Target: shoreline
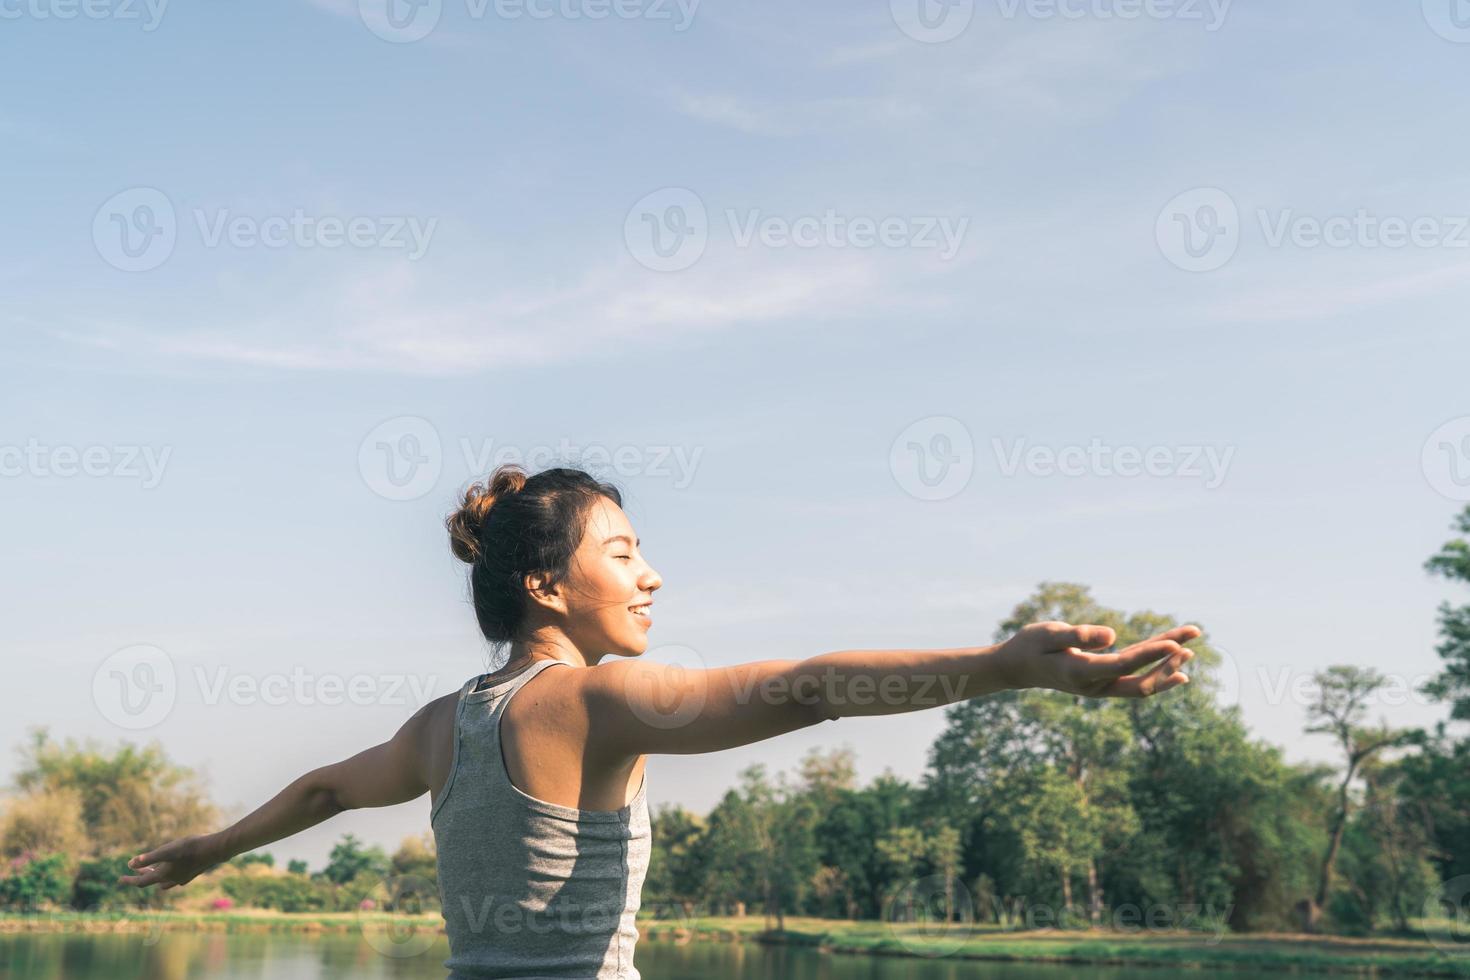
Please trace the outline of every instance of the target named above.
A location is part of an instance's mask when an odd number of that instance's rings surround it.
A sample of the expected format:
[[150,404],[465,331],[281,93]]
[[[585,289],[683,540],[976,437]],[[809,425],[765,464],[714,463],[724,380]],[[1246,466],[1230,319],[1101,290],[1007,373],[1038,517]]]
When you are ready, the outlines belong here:
[[[1149,967],[1470,978],[1470,945],[1443,950],[1427,939],[1263,934],[1158,933],[1137,935],[1098,931],[1012,930],[983,927],[937,935],[932,928],[875,922],[788,918],[783,932],[758,915],[736,918],[700,919],[678,924],[652,919],[638,921],[641,941],[676,944],[749,942],[810,948],[819,953],[901,957],[940,961],[954,960],[1141,968]],[[408,923],[442,935],[444,921],[438,912],[414,915],[379,912],[283,913],[265,909],[215,912],[56,912],[0,913],[0,937],[25,934],[159,934],[164,932],[342,934],[392,925],[399,934]]]

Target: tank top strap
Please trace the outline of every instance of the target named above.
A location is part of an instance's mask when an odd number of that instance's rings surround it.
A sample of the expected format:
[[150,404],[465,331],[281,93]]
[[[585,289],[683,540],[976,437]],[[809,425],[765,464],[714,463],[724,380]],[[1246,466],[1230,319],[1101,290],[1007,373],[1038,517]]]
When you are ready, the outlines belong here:
[[481,674],[468,683],[461,700],[472,702],[496,700],[503,703],[513,693],[544,669],[550,666],[567,662],[549,658],[540,660],[510,676],[483,687],[478,686],[489,675]]
[[[468,763],[478,769],[489,768],[492,780],[498,774],[503,783],[518,792],[510,781],[504,765],[484,766],[482,747],[491,750],[490,758],[499,761],[503,759],[499,744],[499,719],[509,696],[548,666],[565,662],[553,659],[544,659],[488,686],[478,686],[489,674],[480,674],[465,681],[458,692],[453,727],[453,744],[448,777],[430,812],[431,827],[460,778],[460,771]],[[473,741],[476,745],[466,748],[466,741]]]

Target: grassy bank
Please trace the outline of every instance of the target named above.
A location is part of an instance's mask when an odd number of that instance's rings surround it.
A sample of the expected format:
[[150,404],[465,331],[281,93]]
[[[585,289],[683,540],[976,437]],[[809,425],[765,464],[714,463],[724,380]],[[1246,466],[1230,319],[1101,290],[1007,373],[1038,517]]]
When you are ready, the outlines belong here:
[[956,927],[943,934],[929,926],[787,918],[784,932],[767,931],[768,922],[757,916],[744,918],[699,918],[677,923],[657,922],[639,923],[644,937],[651,939],[781,942],[812,947],[828,952],[1018,962],[1120,966],[1201,967],[1255,971],[1303,971],[1407,976],[1470,977],[1470,946],[1439,948],[1425,938],[1346,938],[1288,934],[1216,935],[1205,933],[1163,933],[1131,934],[1112,931],[1004,930],[994,926]]
[[[1439,948],[1425,938],[1347,938],[1287,934],[1217,935],[1206,933],[1128,933],[1043,930],[1010,931],[991,926],[953,927],[946,934],[926,926],[789,917],[779,933],[761,915],[742,918],[696,918],[674,922],[639,919],[640,932],[646,941],[759,942],[806,946],[822,952],[976,960],[1141,967],[1202,967],[1256,971],[1305,971],[1329,973],[1370,973],[1388,976],[1470,977],[1470,946]],[[442,918],[436,913],[408,916],[378,912],[290,914],[266,910],[236,910],[217,912],[75,913],[0,914],[0,934],[22,932],[155,933],[177,931],[239,932],[344,933],[393,925],[400,934],[408,922],[427,931],[442,932]]]

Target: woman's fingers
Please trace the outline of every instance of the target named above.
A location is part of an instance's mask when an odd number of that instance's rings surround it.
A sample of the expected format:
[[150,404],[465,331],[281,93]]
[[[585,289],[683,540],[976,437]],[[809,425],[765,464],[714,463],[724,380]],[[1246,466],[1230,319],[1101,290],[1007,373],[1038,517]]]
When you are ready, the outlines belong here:
[[1128,647],[1118,653],[1099,655],[1094,659],[1100,673],[1121,676],[1129,675],[1144,666],[1183,650],[1175,641],[1162,639],[1151,639]]
[[1190,678],[1181,669],[1194,656],[1192,651],[1181,648],[1179,652],[1165,659],[1151,670],[1141,675],[1131,674],[1117,679],[1105,690],[1105,696],[1118,697],[1146,698],[1188,683]]

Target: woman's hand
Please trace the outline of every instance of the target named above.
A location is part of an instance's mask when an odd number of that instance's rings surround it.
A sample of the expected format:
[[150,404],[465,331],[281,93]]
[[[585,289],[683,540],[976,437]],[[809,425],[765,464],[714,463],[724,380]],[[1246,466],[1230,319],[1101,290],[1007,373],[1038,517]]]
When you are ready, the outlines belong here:
[[[1095,625],[1072,625],[1062,622],[1045,622],[1027,625],[1002,645],[1014,687],[1050,689],[1090,698],[1145,698],[1188,683],[1188,677],[1180,670],[1195,654],[1181,645],[1202,635],[1199,628],[1192,625],[1180,626],[1114,653],[1089,652],[1109,648],[1117,637],[1111,628]],[[1141,675],[1132,672],[1160,660],[1155,668]]]
[[160,884],[160,891],[186,884],[194,878],[226,861],[229,857],[220,846],[218,835],[210,834],[181,838],[129,859],[128,866],[141,874],[118,877],[118,883],[144,888],[153,884]]

